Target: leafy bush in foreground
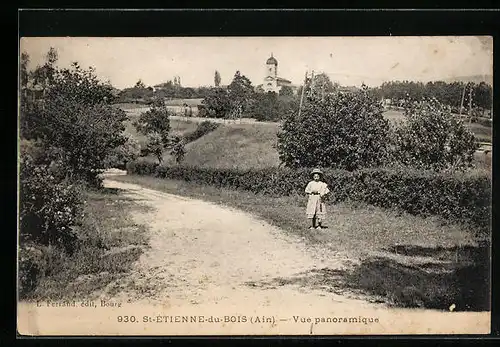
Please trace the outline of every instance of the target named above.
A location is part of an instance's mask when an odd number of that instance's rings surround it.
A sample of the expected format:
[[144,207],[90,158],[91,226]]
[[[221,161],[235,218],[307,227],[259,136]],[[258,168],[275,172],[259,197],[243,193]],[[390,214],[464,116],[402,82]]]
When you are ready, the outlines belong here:
[[445,169],[464,169],[472,166],[473,157],[476,147],[474,134],[466,128],[462,121],[452,116],[448,108],[434,100],[427,100],[422,102],[411,103],[405,111],[406,121],[395,128],[395,148],[394,159],[406,165],[422,169],[440,170]]
[[311,94],[303,105],[300,117],[297,112],[290,112],[284,119],[281,130],[278,134],[278,151],[282,162],[288,167],[294,168],[319,166],[350,170],[355,170],[363,167],[378,166],[383,164],[387,153],[389,134],[389,124],[382,114],[383,110],[381,104],[364,90],[358,92],[344,94],[340,92],[326,95]]

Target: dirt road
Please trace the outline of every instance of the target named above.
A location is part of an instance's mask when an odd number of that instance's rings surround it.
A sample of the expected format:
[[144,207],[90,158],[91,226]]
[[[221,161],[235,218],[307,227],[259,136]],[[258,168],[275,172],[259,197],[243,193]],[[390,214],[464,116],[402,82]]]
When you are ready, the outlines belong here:
[[116,283],[111,283],[109,293],[119,290],[118,297],[134,302],[144,300],[162,305],[175,306],[210,304],[237,306],[250,302],[257,306],[295,306],[305,303],[310,306],[341,304],[369,307],[373,305],[364,301],[325,291],[307,289],[298,285],[262,286],[258,283],[286,281],[307,272],[326,268],[339,270],[342,266],[341,260],[321,249],[308,246],[299,237],[285,236],[284,232],[246,213],[207,202],[185,198],[148,189],[136,185],[105,179],[105,187],[122,189],[125,196],[149,207],[149,213],[140,212],[133,216],[136,222],[148,226],[150,234],[150,248],[146,249],[130,274]]

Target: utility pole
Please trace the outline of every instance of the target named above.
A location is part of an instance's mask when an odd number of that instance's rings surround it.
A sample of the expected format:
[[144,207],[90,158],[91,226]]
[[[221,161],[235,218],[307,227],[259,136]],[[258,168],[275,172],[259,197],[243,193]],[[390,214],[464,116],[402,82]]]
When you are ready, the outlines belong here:
[[472,91],[473,85],[471,82],[469,92],[469,125],[472,121]]
[[313,91],[314,85],[314,70],[312,70],[311,77],[311,96]]
[[304,93],[306,88],[307,80],[307,70],[305,74],[304,84],[302,89],[300,101],[299,106],[298,117],[300,117],[302,104],[303,102]]
[[461,118],[463,106],[465,94],[465,89],[466,91],[467,84],[465,84],[463,90],[461,101],[459,114],[460,118]]

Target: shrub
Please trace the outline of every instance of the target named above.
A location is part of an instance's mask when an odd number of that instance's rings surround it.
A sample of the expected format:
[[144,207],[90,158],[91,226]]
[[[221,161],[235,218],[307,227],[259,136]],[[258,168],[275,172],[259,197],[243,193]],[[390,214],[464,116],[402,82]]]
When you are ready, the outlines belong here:
[[139,142],[133,138],[129,137],[126,142],[122,145],[113,149],[108,155],[105,161],[105,168],[112,168],[125,169],[127,163],[136,160],[140,156],[141,150]]
[[400,124],[395,130],[394,159],[405,165],[423,169],[441,170],[447,168],[462,169],[472,166],[473,155],[476,149],[474,134],[465,127],[462,121],[452,116],[449,109],[435,100],[426,100],[421,102],[415,102],[405,109],[406,122]]
[[52,245],[57,246],[71,253],[76,247],[77,236],[73,229],[79,222],[82,201],[80,186],[57,180],[46,165],[35,165],[30,156],[22,157],[20,168],[19,214],[20,218],[20,243],[32,242],[41,245]]
[[363,167],[376,166],[384,162],[387,152],[387,144],[389,136],[389,124],[382,114],[383,110],[379,102],[373,99],[366,91],[362,90],[354,93],[335,93],[324,96],[312,94],[304,104],[300,116],[296,112],[292,112],[285,118],[278,136],[278,149],[281,161],[288,167],[332,167],[340,169],[353,170]]
[[[486,174],[478,172],[450,173],[437,173],[433,171],[417,171],[406,168],[393,169],[389,168],[371,168],[354,171],[331,169],[324,170],[325,178],[332,192],[329,198],[332,203],[348,200],[364,202],[385,208],[393,208],[419,215],[439,215],[446,219],[475,225],[482,230],[489,229],[490,210],[491,178]],[[309,169],[272,168],[257,170],[244,170],[186,167],[172,167],[158,166],[157,164],[136,162],[127,167],[129,174],[150,175],[162,178],[181,180],[223,188],[238,189],[271,196],[284,196],[296,194],[302,194],[309,179]]]

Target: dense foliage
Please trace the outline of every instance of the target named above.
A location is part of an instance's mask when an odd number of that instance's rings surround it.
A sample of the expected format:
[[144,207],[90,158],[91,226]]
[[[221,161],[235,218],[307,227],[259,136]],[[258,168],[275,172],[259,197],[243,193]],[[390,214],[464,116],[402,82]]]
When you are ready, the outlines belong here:
[[58,154],[56,158],[47,158],[51,161],[56,159],[63,166],[67,176],[77,180],[82,179],[88,182],[98,183],[97,175],[104,166],[106,159],[113,149],[125,143],[126,139],[123,135],[125,115],[123,111],[111,106],[113,99],[110,86],[102,83],[98,80],[93,69],[85,70],[75,63],[71,69],[54,70],[50,83],[46,86],[44,98],[36,101],[24,99],[21,108],[21,136],[26,139],[40,139],[46,147],[50,147]]
[[28,71],[27,66],[29,59],[27,54],[22,54],[21,75],[20,144],[19,219],[19,268],[20,294],[24,295],[31,291],[44,273],[42,263],[48,253],[71,254],[81,245],[79,231],[83,208],[82,194],[84,189],[99,187],[102,182],[98,174],[108,166],[117,149],[126,144],[127,139],[123,136],[125,115],[123,111],[111,106],[114,101],[113,89],[109,84],[99,81],[93,69],[82,69],[76,62],[68,69],[60,69],[56,67],[57,53],[52,47],[48,52],[45,64],[37,67],[32,71]]
[[[463,98],[463,106],[467,109],[471,100],[473,107],[484,111],[492,109],[492,86],[484,82],[476,83],[470,83],[456,82],[448,83],[441,81],[429,82],[425,84],[421,82],[403,81],[393,81],[391,82],[384,82],[380,87],[374,88],[370,91],[376,99],[389,99],[393,100],[393,104],[397,105],[407,98],[414,100],[420,101],[424,98],[435,98],[440,102],[448,106],[453,107],[454,112],[458,113]],[[469,92],[471,87],[472,93]]]
[[394,160],[409,166],[421,169],[432,169],[436,170],[447,169],[462,169],[472,166],[473,156],[477,147],[474,135],[463,123],[460,119],[451,115],[448,109],[434,99],[412,103],[405,109],[406,120],[394,128]]
[[278,149],[281,161],[288,167],[311,167],[315,166],[340,168],[350,170],[382,164],[386,157],[388,149],[389,127],[388,121],[382,115],[383,110],[380,103],[363,90],[355,93],[334,93],[323,96],[318,93],[311,93],[302,107],[300,117],[297,111],[289,113],[285,118],[278,136]]

